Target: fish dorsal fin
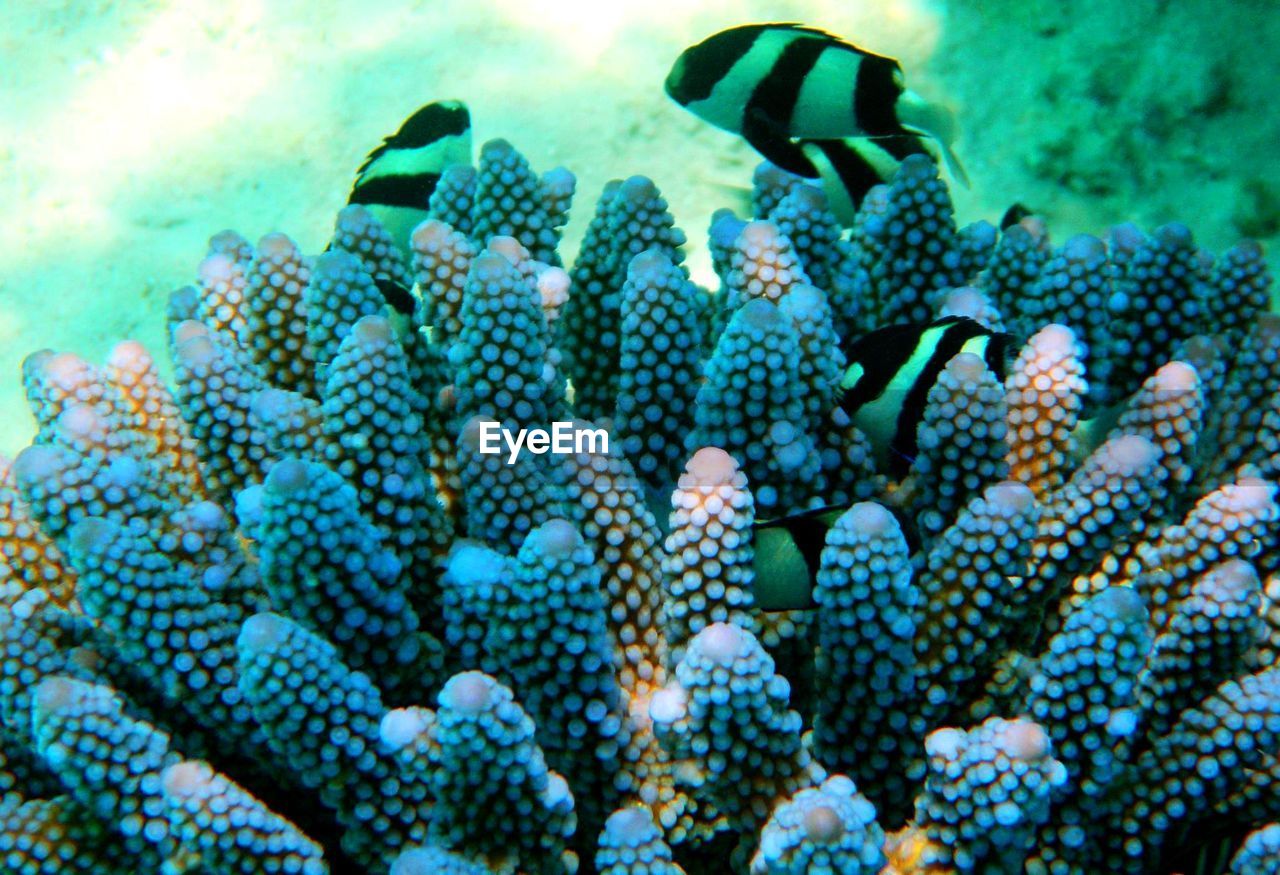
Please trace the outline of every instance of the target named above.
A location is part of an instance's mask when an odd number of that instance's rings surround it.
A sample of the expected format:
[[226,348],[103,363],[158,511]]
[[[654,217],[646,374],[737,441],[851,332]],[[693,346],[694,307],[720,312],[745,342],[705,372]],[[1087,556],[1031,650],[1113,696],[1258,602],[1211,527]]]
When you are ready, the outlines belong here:
[[897,62],[896,58],[868,50],[824,29],[798,22],[769,22],[759,26],[763,27],[789,30],[796,33],[822,38],[842,47],[849,49],[863,55],[878,57]]
[[440,100],[425,104],[409,116],[394,133],[387,136],[366,157],[356,172],[357,180],[382,156],[392,149],[421,147],[443,137],[461,135],[470,131],[469,111],[465,103],[455,100]]

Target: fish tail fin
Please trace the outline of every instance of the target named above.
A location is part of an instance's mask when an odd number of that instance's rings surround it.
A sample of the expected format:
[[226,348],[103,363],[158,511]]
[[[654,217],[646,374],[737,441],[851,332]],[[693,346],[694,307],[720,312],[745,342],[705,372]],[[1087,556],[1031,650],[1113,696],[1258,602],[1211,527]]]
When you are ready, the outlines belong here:
[[957,126],[954,114],[945,107],[928,101],[911,91],[904,91],[897,103],[896,110],[900,123],[908,130],[930,138],[937,143],[950,175],[964,187],[969,188],[969,178],[952,150],[952,144],[957,137]]
[[971,188],[969,177],[949,144],[939,140],[939,147],[949,174],[954,180],[958,182],[966,189]]

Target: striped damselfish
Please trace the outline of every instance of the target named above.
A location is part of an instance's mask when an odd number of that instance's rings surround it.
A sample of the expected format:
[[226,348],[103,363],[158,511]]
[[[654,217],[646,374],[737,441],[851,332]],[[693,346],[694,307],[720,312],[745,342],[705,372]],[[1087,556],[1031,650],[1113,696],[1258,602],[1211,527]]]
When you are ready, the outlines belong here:
[[965,181],[964,173],[949,148],[956,134],[951,114],[906,89],[899,61],[853,45],[825,31],[795,23],[747,24],[724,30],[682,52],[665,81],[667,95],[702,119],[727,131],[742,135],[762,156],[783,169],[805,177],[837,180],[855,205],[872,185],[885,181],[906,155],[927,151],[921,139],[926,136],[936,142],[956,179]]
[[839,386],[838,405],[868,438],[883,469],[896,477],[905,474],[916,456],[916,430],[922,418],[929,391],[949,360],[962,352],[980,356],[997,379],[1003,380],[1012,346],[1012,336],[992,331],[968,317],[948,316],[926,324],[900,324],[881,328],[859,337],[844,347],[847,366]]
[[[359,168],[348,203],[364,205],[386,229],[406,256],[410,253],[409,238],[412,230],[427,218],[429,200],[444,169],[453,164],[471,164],[471,129],[469,111],[464,103],[450,100],[429,103],[415,111],[400,127],[369,154]],[[408,289],[401,288],[387,277],[377,277],[379,286],[390,304],[401,312],[412,312],[413,299]]]
[[[992,331],[971,318],[951,316],[925,324],[894,325],[875,330],[844,346],[847,367],[841,382],[838,405],[870,440],[883,469],[897,478],[906,474],[915,458],[918,426],[923,417],[927,395],[948,362],[961,352],[980,356],[999,381],[1004,379],[1012,343],[1012,336]],[[820,507],[781,518],[757,521],[753,534],[755,603],[763,610],[798,610],[812,607],[812,589],[828,531],[847,507]]]

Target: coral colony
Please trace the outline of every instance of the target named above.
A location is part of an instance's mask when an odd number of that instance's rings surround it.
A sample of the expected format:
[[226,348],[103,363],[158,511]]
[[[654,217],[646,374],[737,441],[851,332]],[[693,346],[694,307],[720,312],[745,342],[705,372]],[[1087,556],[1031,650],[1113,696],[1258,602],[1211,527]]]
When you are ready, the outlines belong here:
[[[471,166],[446,169],[406,259],[364,206],[343,209],[327,252],[308,257],[285,235],[216,234],[191,286],[173,293],[168,312],[175,379],[165,386],[148,351],[125,341],[99,366],[67,353],[34,352],[22,376],[40,431],[0,479],[0,862],[14,873],[494,873],[640,875],[683,873],[1166,873],[1219,853],[1235,873],[1275,872],[1280,858],[1280,626],[1280,319],[1268,313],[1270,276],[1253,242],[1211,255],[1179,224],[1052,241],[1040,220],[956,227],[947,189],[928,156],[909,156],[889,185],[873,189],[845,234],[817,188],[766,164],[756,173],[753,219],[718,212],[710,231],[719,289],[697,288],[682,265],[684,240],[654,182],[637,176],[605,187],[576,260],[565,270],[556,254],[573,178],[561,168],[539,178],[511,145],[497,140]],[[939,344],[896,352],[939,359],[898,400],[918,407],[913,458],[892,458],[840,408],[846,343],[877,327],[951,315],[1016,336],[1001,380],[982,356]],[[755,549],[766,526],[785,517],[822,523],[791,529],[806,569],[792,608],[760,610],[777,558]],[[498,429],[547,432],[554,423],[608,431],[609,440],[513,455],[489,452]],[[413,314],[389,313],[377,278],[417,281]]]

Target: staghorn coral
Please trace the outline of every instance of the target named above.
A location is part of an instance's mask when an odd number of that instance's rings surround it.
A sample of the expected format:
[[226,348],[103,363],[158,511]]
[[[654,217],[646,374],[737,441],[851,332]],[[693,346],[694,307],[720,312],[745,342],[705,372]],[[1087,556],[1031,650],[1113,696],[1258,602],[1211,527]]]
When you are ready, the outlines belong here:
[[[638,176],[607,186],[576,261],[561,271],[558,244],[574,185],[567,170],[536,175],[510,143],[490,142],[475,168],[448,168],[404,254],[362,207],[340,213],[329,253],[311,259],[280,233],[254,244],[224,231],[169,304],[173,389],[138,344],[117,346],[103,367],[47,349],[29,357],[21,374],[39,432],[0,480],[0,859],[15,872],[417,872],[703,875],[1172,872],[1214,837],[1239,837],[1280,818],[1280,687],[1276,677],[1280,320],[1261,311],[1271,279],[1258,247],[1246,241],[1214,261],[1176,224],[1147,235],[1128,225],[1053,247],[1038,219],[998,233],[984,221],[956,229],[946,188],[926,156],[912,156],[842,232],[818,190],[770,166],[757,173],[751,222],[717,213],[711,243],[723,289],[709,295],[687,279],[680,233],[653,181]],[[965,314],[1025,338],[1002,385],[994,365],[954,352],[923,399],[916,458],[904,475],[876,469],[868,439],[833,412],[846,342],[886,321],[941,313]],[[596,441],[511,463],[481,450],[481,420],[535,427],[569,416]],[[782,562],[805,578],[814,605],[770,614],[753,600]],[[1235,870],[1262,872],[1276,845],[1264,828],[1240,847]],[[378,291],[380,282],[415,283],[413,314],[391,318]],[[761,553],[760,525],[783,525],[792,554]]]

